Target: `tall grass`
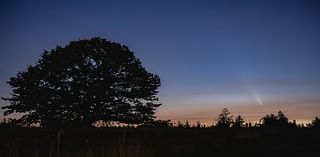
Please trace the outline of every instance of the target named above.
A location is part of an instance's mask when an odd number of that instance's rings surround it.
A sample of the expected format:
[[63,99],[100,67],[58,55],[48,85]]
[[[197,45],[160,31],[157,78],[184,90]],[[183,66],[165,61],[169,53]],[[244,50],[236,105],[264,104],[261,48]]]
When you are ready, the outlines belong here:
[[309,156],[320,153],[319,147],[320,143],[320,129],[305,128],[301,128],[277,130],[271,130],[260,128],[219,129],[215,128],[166,128],[161,129],[125,128],[83,129],[65,129],[61,130],[57,129],[25,128],[0,128],[0,156],[3,157],[159,157],[218,156],[270,156],[273,154],[288,156],[298,155]]

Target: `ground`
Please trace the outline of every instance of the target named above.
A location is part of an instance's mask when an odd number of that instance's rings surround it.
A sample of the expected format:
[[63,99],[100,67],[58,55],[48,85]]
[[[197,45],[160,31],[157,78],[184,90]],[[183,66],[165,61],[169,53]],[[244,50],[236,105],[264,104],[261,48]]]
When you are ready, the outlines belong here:
[[320,144],[320,129],[304,128],[271,129],[261,128],[217,129],[219,128],[121,128],[114,128],[62,129],[21,128],[0,128],[0,133],[1,145],[0,156],[5,157],[104,157],[159,157],[218,156],[253,156],[257,157],[262,156],[317,156],[320,152],[319,146]]

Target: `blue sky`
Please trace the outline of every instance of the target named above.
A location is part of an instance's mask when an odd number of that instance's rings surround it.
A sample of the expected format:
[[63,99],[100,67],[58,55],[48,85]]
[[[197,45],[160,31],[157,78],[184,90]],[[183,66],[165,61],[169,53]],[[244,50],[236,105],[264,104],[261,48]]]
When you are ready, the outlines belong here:
[[[0,9],[1,26],[0,47],[0,96],[8,96],[11,90],[5,82],[19,71],[24,70],[28,64],[34,64],[45,49],[49,50],[59,45],[64,45],[73,40],[98,36],[127,45],[132,49],[148,70],[158,74],[162,80],[159,96],[163,105],[159,110],[159,116],[164,118],[179,119],[179,115],[187,119],[185,115],[175,108],[183,109],[191,106],[195,108],[205,106],[224,106],[228,107],[237,106],[259,105],[258,99],[275,111],[279,110],[274,104],[285,104],[284,110],[293,106],[303,106],[304,114],[308,114],[310,109],[314,112],[307,119],[316,114],[320,114],[320,50],[320,3],[316,1],[303,0],[297,1],[274,0],[212,1],[161,1],[56,1],[52,2],[34,1],[13,1],[1,2]],[[167,116],[166,111],[171,109],[175,110],[174,115]],[[1,100],[1,105],[7,104]]]

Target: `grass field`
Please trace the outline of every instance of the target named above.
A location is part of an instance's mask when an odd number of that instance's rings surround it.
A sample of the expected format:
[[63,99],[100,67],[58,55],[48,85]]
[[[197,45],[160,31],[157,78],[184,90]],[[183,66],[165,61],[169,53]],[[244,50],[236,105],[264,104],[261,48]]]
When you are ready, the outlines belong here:
[[276,129],[256,128],[223,129],[213,128],[169,128],[165,129],[139,128],[106,128],[76,129],[51,129],[29,128],[0,128],[1,149],[0,154],[1,157],[178,157],[201,156],[245,156],[243,157],[252,156],[258,157],[263,156],[319,156],[320,152],[320,130],[309,128]]

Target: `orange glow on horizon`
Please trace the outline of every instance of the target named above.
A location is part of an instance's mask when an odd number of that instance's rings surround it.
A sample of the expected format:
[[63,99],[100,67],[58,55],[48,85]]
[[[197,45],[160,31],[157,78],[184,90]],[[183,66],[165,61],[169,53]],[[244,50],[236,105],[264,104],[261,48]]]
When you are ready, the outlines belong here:
[[212,125],[210,124],[214,123],[223,108],[228,108],[233,116],[241,115],[246,122],[253,122],[251,123],[259,122],[260,119],[267,114],[276,114],[279,110],[283,111],[290,121],[296,120],[296,123],[301,124],[301,123],[305,124],[309,123],[317,116],[319,116],[320,106],[319,104],[311,104],[295,105],[297,104],[289,105],[284,105],[266,104],[262,106],[254,104],[255,105],[224,105],[226,106],[218,105],[185,105],[187,106],[179,105],[172,106],[164,105],[159,108],[157,114],[156,114],[159,119],[170,119],[173,123],[178,121],[185,122],[187,119],[190,124],[195,124],[198,120],[203,124]]

